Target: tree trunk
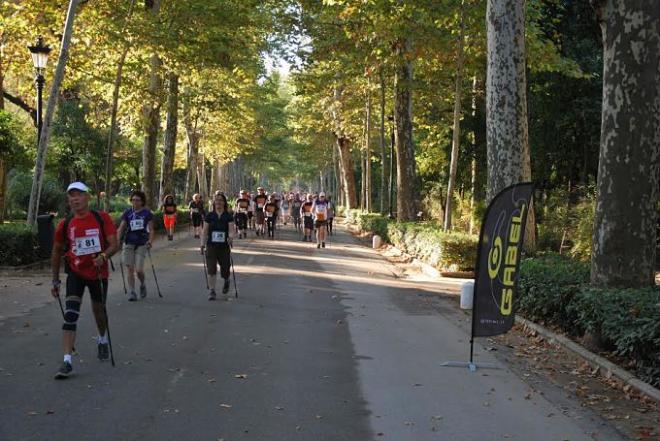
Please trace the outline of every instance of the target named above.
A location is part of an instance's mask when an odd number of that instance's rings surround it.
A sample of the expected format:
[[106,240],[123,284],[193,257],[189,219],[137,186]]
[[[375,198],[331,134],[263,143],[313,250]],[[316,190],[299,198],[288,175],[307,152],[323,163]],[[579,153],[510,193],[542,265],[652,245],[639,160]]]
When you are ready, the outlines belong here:
[[385,82],[382,67],[379,72],[380,84],[380,119],[379,142],[381,165],[380,188],[380,213],[385,215],[385,203],[387,196],[387,158],[385,142]]
[[201,196],[202,200],[206,200],[209,196],[208,184],[206,172],[206,162],[204,154],[201,150],[197,156],[197,178],[200,196]]
[[41,193],[42,189],[46,155],[51,131],[51,124],[55,113],[57,101],[59,96],[59,90],[64,77],[65,68],[68,60],[70,43],[73,31],[73,25],[79,0],[70,0],[61,45],[60,53],[47,104],[46,114],[43,122],[42,131],[39,138],[39,144],[35,163],[34,174],[28,209],[27,222],[30,225],[34,225],[38,212]]
[[[6,210],[7,178],[7,171],[8,165],[6,159],[0,155],[0,224],[4,223]],[[0,51],[0,110],[4,110],[4,78],[2,51]],[[2,46],[4,37],[4,32],[0,36],[0,47]]]
[[360,191],[359,204],[360,210],[365,211],[366,179],[366,163],[365,159],[366,137],[366,117],[365,119],[363,129],[363,138],[364,144],[360,151]]
[[371,168],[371,133],[372,127],[371,122],[372,104],[371,100],[370,81],[368,85],[366,104],[366,128],[365,151],[365,208],[368,212],[372,212],[371,195],[371,175],[372,177]]
[[416,189],[417,179],[414,147],[412,133],[412,95],[413,67],[409,57],[411,50],[410,39],[400,39],[396,46],[396,53],[398,64],[395,74],[395,110],[394,115],[396,129],[395,133],[397,164],[397,219],[401,221],[410,221],[416,219],[417,195]]
[[455,97],[453,119],[453,132],[449,179],[447,189],[447,194],[444,223],[444,231],[450,230],[452,223],[452,207],[458,163],[460,136],[460,123],[464,58],[464,44],[465,22],[465,4],[462,0],[460,11],[460,28],[457,53],[457,67],[455,83]]
[[603,287],[645,287],[654,285],[658,191],[660,179],[660,51],[660,11],[654,2],[624,1],[594,1],[602,30],[604,70],[603,75],[602,124],[597,184],[597,200],[595,217],[591,266],[591,284]]
[[350,141],[344,137],[336,137],[336,139],[338,150],[338,155],[341,171],[341,177],[345,204],[346,208],[351,209],[357,208],[357,200],[355,179],[350,148]]
[[[487,18],[488,44],[487,93],[487,138],[488,180],[487,197],[489,201],[504,188],[515,183],[531,181],[531,169],[528,136],[525,59],[525,2],[521,0],[488,0]],[[534,212],[529,209],[525,235],[525,248],[532,251],[535,247]]]
[[[161,61],[158,54],[153,53],[150,58],[148,96],[147,100],[142,109],[143,122],[144,126],[143,161],[143,190],[145,193],[148,205],[153,206],[156,201],[156,151],[158,138],[158,134],[160,127],[160,96],[162,85],[160,75]],[[146,3],[150,12],[154,17],[158,15],[160,7],[160,0],[152,0],[152,3]]]
[[178,120],[178,104],[179,82],[178,76],[171,72],[168,76],[168,93],[167,106],[166,129],[164,139],[163,155],[161,165],[160,195],[159,199],[162,200],[165,195],[173,193],[173,170],[176,147]]
[[[105,211],[110,211],[110,204],[112,195],[113,153],[116,138],[118,105],[119,101],[119,96],[123,75],[123,69],[128,52],[130,47],[129,43],[130,39],[126,39],[123,46],[117,66],[113,90],[111,116],[111,122],[109,130],[106,154],[105,175],[105,188],[106,196],[104,199],[104,207]],[[136,0],[131,0],[122,31],[122,35],[125,33],[126,27],[133,11]]]
[[197,168],[198,146],[199,136],[196,129],[193,125],[190,116],[190,111],[188,103],[184,99],[183,106],[184,126],[185,126],[188,148],[187,163],[186,176],[185,193],[184,195],[185,201],[189,201],[195,191],[195,180]]

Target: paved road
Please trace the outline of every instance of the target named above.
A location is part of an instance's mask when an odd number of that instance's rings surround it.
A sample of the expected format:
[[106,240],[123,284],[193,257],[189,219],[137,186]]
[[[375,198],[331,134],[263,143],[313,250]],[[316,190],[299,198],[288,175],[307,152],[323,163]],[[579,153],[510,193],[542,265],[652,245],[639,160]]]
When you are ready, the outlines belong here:
[[60,382],[51,379],[60,361],[60,312],[52,301],[18,317],[0,320],[0,440],[282,440],[346,441],[503,440],[613,440],[621,438],[607,425],[575,404],[570,412],[565,405],[530,392],[530,386],[480,346],[476,347],[478,360],[496,363],[501,369],[471,373],[463,369],[439,367],[442,361],[466,359],[468,332],[467,316],[455,309],[455,301],[437,297],[432,304],[421,301],[439,289],[431,284],[400,280],[391,264],[341,231],[329,248],[318,250],[300,241],[292,230],[284,230],[278,240],[252,239],[240,241],[234,252],[240,300],[208,303],[197,242],[185,237],[153,253],[164,298],[158,299],[150,279],[150,297],[137,303],[125,302],[118,273],[113,276],[109,309],[117,367],[95,360],[94,330],[87,296],[83,305],[77,345],[80,355],[74,358],[75,377]]

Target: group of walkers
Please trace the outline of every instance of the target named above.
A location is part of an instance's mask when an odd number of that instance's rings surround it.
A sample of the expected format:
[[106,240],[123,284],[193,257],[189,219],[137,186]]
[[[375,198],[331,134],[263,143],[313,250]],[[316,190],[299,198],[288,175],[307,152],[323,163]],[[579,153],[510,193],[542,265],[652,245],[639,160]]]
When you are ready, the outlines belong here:
[[[73,370],[72,360],[79,314],[85,287],[89,291],[98,332],[97,343],[98,358],[102,361],[111,359],[114,366],[106,306],[110,258],[121,250],[120,268],[124,280],[124,266],[127,272],[124,288],[130,302],[137,301],[136,278],[139,282],[139,297],[143,299],[147,296],[144,265],[155,238],[154,213],[148,208],[145,192],[134,190],[130,196],[131,207],[123,212],[117,228],[107,212],[90,210],[90,190],[83,182],[72,182],[67,189],[67,200],[71,214],[59,223],[55,231],[51,260],[52,276],[52,295],[58,299],[63,318],[63,343],[64,359],[54,378],[67,378]],[[325,248],[327,235],[332,234],[334,207],[323,191],[318,194],[284,193],[268,193],[260,186],[254,195],[243,189],[233,202],[233,211],[225,194],[220,191],[215,192],[207,210],[201,196],[196,193],[188,205],[194,237],[200,240],[200,251],[203,256],[209,300],[217,300],[216,290],[218,266],[223,280],[222,293],[225,301],[230,287],[231,251],[234,237],[246,239],[248,230],[253,230],[257,236],[266,236],[274,240],[277,226],[291,221],[304,242],[312,242],[312,233],[316,231],[316,248]],[[166,195],[160,208],[163,215],[163,222],[169,241],[173,240],[177,219],[177,207],[173,195]],[[64,305],[60,297],[60,268],[63,259],[66,276]]]

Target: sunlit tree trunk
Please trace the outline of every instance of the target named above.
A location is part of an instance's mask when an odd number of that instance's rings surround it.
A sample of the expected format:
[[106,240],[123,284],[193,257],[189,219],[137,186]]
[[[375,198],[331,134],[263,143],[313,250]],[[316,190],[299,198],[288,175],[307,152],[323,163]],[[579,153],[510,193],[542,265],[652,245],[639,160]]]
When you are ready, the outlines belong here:
[[173,194],[173,170],[176,147],[178,120],[178,104],[179,82],[178,76],[171,72],[168,76],[168,89],[167,108],[166,127],[164,139],[163,155],[161,165],[160,192],[160,201],[167,194]]

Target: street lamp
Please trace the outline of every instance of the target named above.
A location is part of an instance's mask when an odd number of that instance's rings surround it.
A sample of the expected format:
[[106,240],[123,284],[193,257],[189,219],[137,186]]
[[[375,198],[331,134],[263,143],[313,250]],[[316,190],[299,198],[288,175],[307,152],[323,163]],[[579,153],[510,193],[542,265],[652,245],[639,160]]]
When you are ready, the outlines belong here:
[[394,220],[393,209],[393,185],[394,163],[393,159],[394,157],[395,137],[394,126],[394,116],[390,115],[388,118],[391,124],[391,138],[390,161],[389,186],[389,218]]
[[38,146],[42,128],[42,98],[45,81],[43,74],[45,70],[51,48],[44,44],[43,37],[39,36],[37,39],[36,44],[32,46],[27,46],[31,54],[36,73],[35,81],[37,88],[37,126],[38,131],[37,138],[37,146]]

